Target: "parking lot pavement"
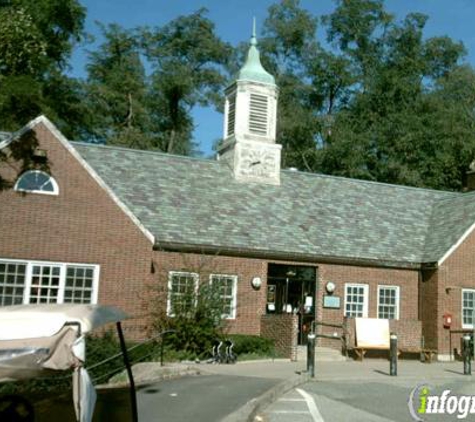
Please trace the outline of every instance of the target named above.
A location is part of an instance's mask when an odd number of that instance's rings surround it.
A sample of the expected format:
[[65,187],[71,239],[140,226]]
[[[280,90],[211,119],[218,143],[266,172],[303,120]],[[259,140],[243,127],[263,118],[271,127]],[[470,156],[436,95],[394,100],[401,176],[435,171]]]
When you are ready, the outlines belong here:
[[[436,363],[428,365],[413,361],[399,361],[398,377],[389,376],[388,361],[367,361],[362,364],[357,362],[345,362],[341,364],[321,365],[315,379],[289,391],[259,413],[255,421],[276,422],[388,422],[392,421],[399,422],[417,420],[412,417],[408,403],[412,391],[417,387],[423,385],[429,386],[431,393],[440,395],[444,390],[450,390],[450,396],[475,395],[475,376],[464,376],[460,363]],[[423,420],[430,422],[460,420],[459,407],[453,414],[425,414]],[[308,401],[303,401],[299,389],[311,396],[313,405],[318,411],[318,415],[312,414]],[[469,414],[465,420],[473,420],[475,414]],[[414,405],[419,406],[421,401],[416,400]]]

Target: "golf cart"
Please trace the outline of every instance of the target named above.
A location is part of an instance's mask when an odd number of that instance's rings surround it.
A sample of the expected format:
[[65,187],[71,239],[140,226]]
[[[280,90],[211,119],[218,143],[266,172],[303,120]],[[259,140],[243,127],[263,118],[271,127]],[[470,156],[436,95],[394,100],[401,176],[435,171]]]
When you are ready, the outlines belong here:
[[[121,321],[128,317],[118,308],[98,305],[54,304],[43,304],[39,305],[19,305],[0,307],[0,382],[21,380],[47,376],[56,371],[73,370],[72,386],[75,415],[78,422],[92,422],[96,398],[96,393],[88,373],[84,367],[85,357],[85,335],[93,330],[106,324],[115,323],[118,333],[125,365],[129,376],[132,420],[136,422],[138,418],[134,383],[123,336]],[[0,421],[35,421],[33,407],[26,398],[11,396],[0,400]]]

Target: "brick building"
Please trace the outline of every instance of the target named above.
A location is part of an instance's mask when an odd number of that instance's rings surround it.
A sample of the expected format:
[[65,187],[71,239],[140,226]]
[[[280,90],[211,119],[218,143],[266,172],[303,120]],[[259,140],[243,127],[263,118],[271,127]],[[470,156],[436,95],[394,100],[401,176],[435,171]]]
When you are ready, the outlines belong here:
[[[127,329],[141,337],[148,323],[150,288],[161,285],[168,293],[164,311],[173,316],[173,305],[183,292],[203,281],[220,284],[230,332],[258,334],[277,339],[281,348],[290,351],[296,343],[304,343],[313,320],[341,324],[345,317],[388,318],[403,347],[416,349],[423,335],[426,346],[438,349],[440,359],[448,359],[451,348],[458,347],[460,335],[449,331],[474,329],[475,285],[474,273],[475,233],[475,194],[434,191],[280,169],[280,145],[274,143],[278,90],[273,77],[261,67],[255,37],[252,37],[247,60],[233,84],[226,91],[224,138],[216,161],[67,141],[47,118],[40,116],[15,134],[0,134],[0,149],[8,153],[11,142],[21,142],[21,135],[33,130],[49,162],[49,172],[31,171],[18,175],[13,167],[0,167],[1,175],[17,180],[14,188],[0,193],[0,305],[49,302],[101,303],[117,305],[134,316]],[[450,328],[444,327],[445,314],[453,316]],[[331,336],[337,328],[318,328]],[[321,342],[339,348],[336,342]]]

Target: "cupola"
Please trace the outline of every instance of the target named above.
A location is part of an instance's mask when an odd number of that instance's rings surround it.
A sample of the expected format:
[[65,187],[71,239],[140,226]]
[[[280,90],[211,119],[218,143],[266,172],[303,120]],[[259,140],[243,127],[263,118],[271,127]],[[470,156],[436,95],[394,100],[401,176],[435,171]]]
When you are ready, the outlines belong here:
[[225,108],[223,142],[218,152],[218,159],[228,162],[232,166],[236,180],[273,184],[276,185],[280,184],[280,173],[281,145],[276,144],[276,124],[278,89],[274,77],[265,70],[261,63],[254,23],[252,35],[245,63],[237,75],[235,80],[225,91]]

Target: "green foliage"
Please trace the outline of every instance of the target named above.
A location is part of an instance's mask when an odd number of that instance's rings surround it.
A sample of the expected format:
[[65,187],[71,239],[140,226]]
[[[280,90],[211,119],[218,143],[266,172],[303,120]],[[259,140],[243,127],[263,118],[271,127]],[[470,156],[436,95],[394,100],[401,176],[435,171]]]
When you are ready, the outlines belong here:
[[224,305],[220,295],[220,287],[202,283],[197,291],[189,290],[171,304],[173,316],[167,316],[165,310],[163,296],[158,298],[153,309],[153,335],[168,330],[174,331],[166,335],[166,343],[169,348],[184,354],[189,358],[204,356],[210,353],[216,339],[223,338],[225,330],[225,321],[223,317],[223,309]]
[[190,112],[195,105],[207,106],[220,104],[221,100],[220,92],[226,81],[223,70],[231,53],[231,47],[219,39],[215,33],[214,23],[204,16],[207,10],[203,8],[187,16],[181,16],[160,28],[143,28],[139,29],[140,39],[146,56],[152,66],[150,103],[149,108],[156,132],[159,136],[159,147],[162,151],[181,154],[190,154],[195,146],[191,142],[193,123]]
[[274,356],[275,353],[273,340],[263,338],[259,336],[247,335],[234,334],[227,336],[234,342],[234,346],[233,350],[238,356],[247,354],[248,355],[252,354],[259,356]]
[[[393,183],[460,191],[464,173],[475,156],[475,133],[473,129],[475,103],[472,90],[475,72],[470,66],[463,64],[465,47],[446,36],[429,38],[424,35],[427,16],[417,13],[409,14],[399,22],[386,11],[382,0],[336,0],[336,8],[332,13],[319,19],[301,7],[299,0],[283,0],[269,8],[269,14],[264,26],[264,37],[260,44],[266,66],[276,77],[280,89],[277,141],[283,145],[283,165],[310,171]],[[327,49],[319,44],[316,35],[317,22],[321,22],[331,45]],[[458,87],[469,86],[462,92]]]
[[86,129],[87,136],[90,140],[139,148],[154,148],[153,135],[150,131],[149,109],[147,107],[147,87],[144,68],[140,56],[139,46],[134,34],[115,24],[107,25],[100,25],[105,41],[98,50],[89,54],[88,72],[89,76],[86,86],[86,97],[92,120],[90,127]]
[[86,114],[84,109],[79,113],[70,113],[81,104],[78,87],[74,80],[66,77],[63,73],[72,50],[73,43],[81,40],[85,14],[85,10],[77,0],[12,0],[0,3],[0,129],[5,130],[16,130],[40,114],[46,114],[54,120],[58,120],[60,128],[69,136],[78,133],[77,124],[85,125],[81,115]]

